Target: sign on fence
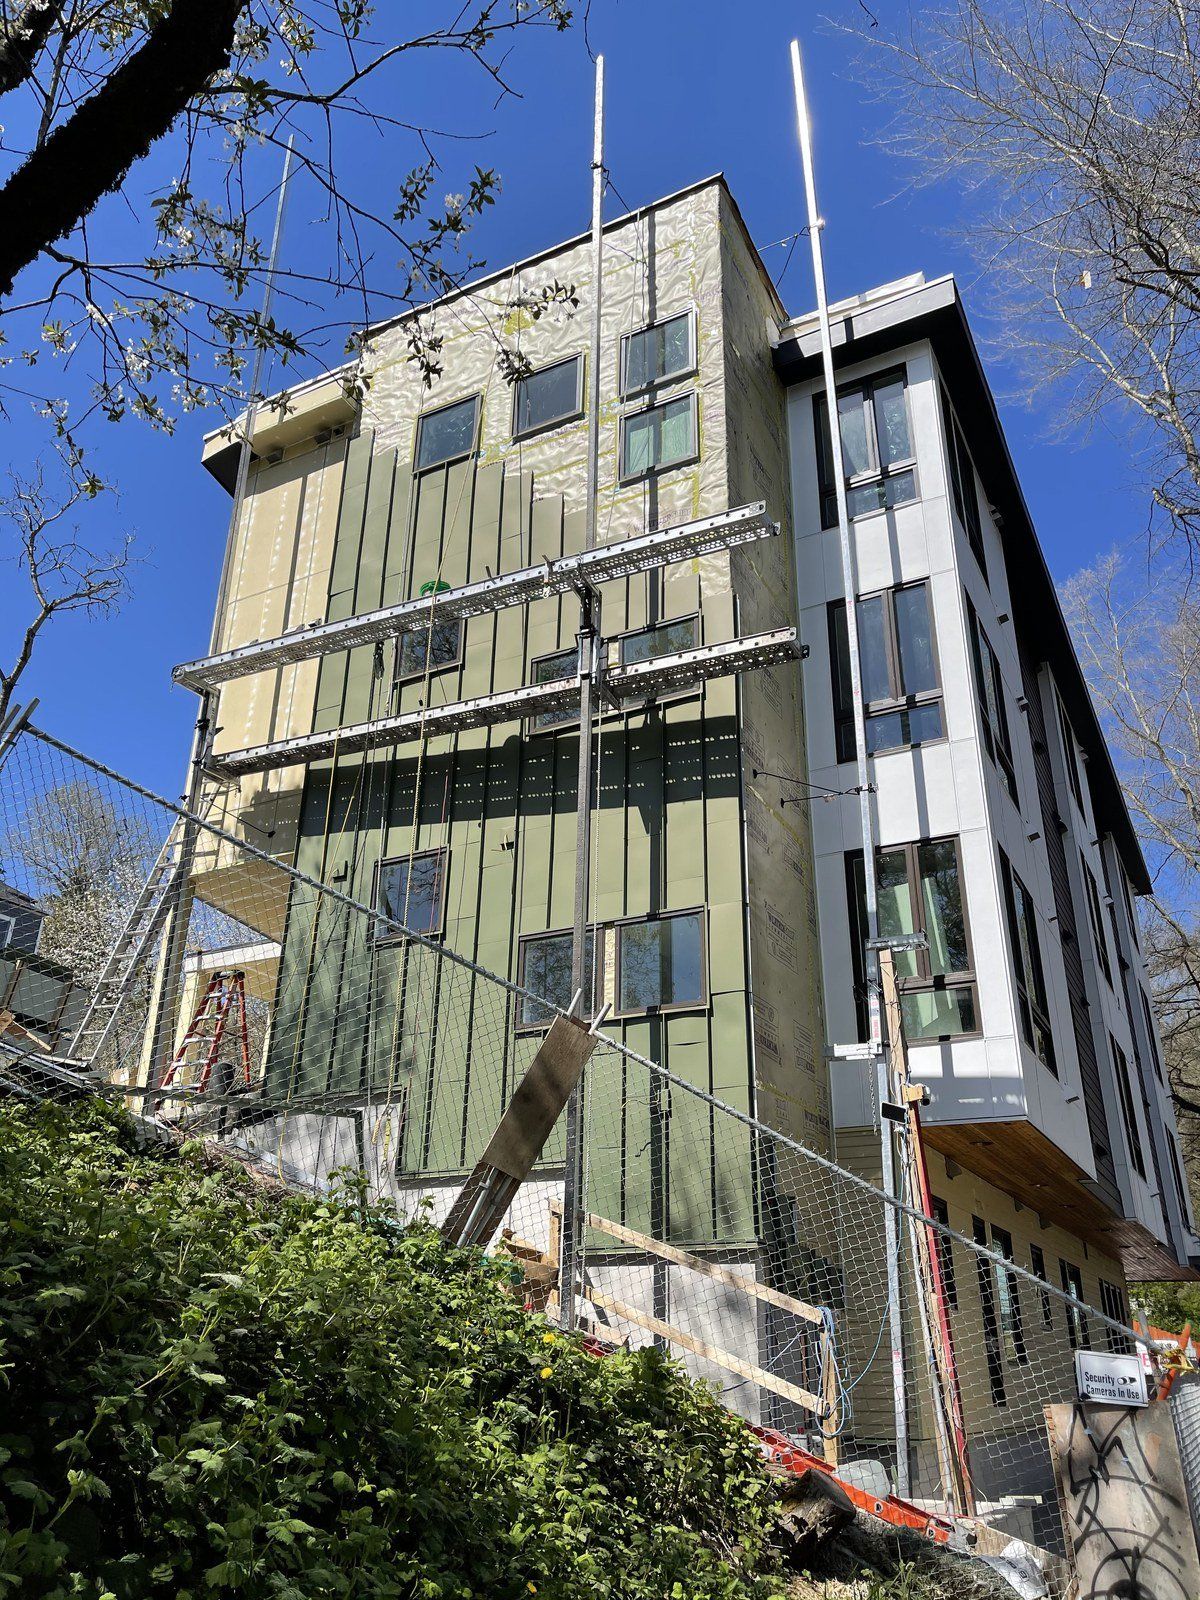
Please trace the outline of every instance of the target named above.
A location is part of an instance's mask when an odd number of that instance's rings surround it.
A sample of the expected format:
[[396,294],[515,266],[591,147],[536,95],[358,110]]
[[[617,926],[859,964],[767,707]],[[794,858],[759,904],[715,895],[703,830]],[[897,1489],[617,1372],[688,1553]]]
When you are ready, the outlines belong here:
[[1146,1406],[1148,1401],[1145,1369],[1137,1355],[1105,1354],[1080,1349],[1074,1353],[1078,1394],[1081,1400],[1104,1404],[1130,1406]]

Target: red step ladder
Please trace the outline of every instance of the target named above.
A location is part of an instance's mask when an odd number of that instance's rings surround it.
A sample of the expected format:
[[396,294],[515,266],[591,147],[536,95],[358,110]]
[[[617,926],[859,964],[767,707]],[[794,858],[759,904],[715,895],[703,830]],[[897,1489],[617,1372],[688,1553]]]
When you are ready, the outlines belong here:
[[246,1088],[252,1087],[244,973],[241,969],[213,972],[187,1031],[158,1087],[170,1087],[180,1069],[198,1069],[195,1085],[196,1092],[203,1093],[208,1087],[231,1012],[236,1007],[242,1078]]

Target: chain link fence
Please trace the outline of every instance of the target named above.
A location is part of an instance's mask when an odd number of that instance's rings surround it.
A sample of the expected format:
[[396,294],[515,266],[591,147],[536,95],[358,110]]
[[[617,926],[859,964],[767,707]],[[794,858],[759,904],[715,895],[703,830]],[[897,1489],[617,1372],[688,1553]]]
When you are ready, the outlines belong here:
[[[157,1127],[217,1140],[241,1160],[292,1185],[325,1190],[349,1168],[404,1218],[443,1219],[539,1047],[555,1007],[224,829],[207,803],[195,817],[39,731],[26,728],[0,757],[0,916],[27,915],[0,955],[0,1091],[35,1094],[112,1093]],[[753,1424],[785,1434],[873,1496],[899,1486],[937,1514],[967,1513],[1052,1552],[1064,1550],[1043,1408],[1075,1397],[1075,1350],[1136,1351],[1138,1334],[1009,1256],[886,1197],[867,1180],[600,1034],[582,1081],[583,1222],[572,1321],[607,1344],[663,1343]],[[558,1319],[564,1150],[562,1120],[511,1206],[499,1245],[516,1257],[531,1305]],[[885,1247],[889,1209],[900,1254],[900,1344],[893,1340]],[[928,1294],[934,1260],[941,1294]]]

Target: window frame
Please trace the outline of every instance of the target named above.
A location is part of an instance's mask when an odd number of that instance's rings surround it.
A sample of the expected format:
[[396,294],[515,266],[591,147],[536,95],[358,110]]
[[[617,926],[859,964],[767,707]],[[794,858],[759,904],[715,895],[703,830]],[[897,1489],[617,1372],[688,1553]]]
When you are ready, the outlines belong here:
[[[914,930],[927,934],[918,853],[925,846],[949,843],[954,845],[961,914],[971,966],[953,974],[932,974],[928,947],[914,952],[918,972],[915,977],[897,977],[899,996],[969,988],[976,1027],[971,1031],[908,1039],[909,1050],[928,1045],[983,1037],[980,1014],[978,975],[974,963],[974,948],[963,867],[961,841],[959,835],[937,835],[921,839],[876,847],[876,856],[900,852],[904,854]],[[866,1036],[864,946],[866,921],[860,916],[855,869],[863,854],[861,848],[845,854],[852,965],[860,1038]]]
[[17,919],[15,915],[0,910],[0,951],[7,949],[14,941],[17,923]]
[[[612,1008],[609,1014],[615,1020],[659,1016],[685,1011],[707,1010],[710,1003],[710,990],[707,960],[708,934],[705,906],[692,906],[614,919],[603,926],[614,931],[613,961],[614,987]],[[628,927],[660,922],[683,917],[695,917],[699,923],[701,998],[646,1007],[625,1009],[621,1007],[621,939],[623,930]]]
[[382,914],[379,897],[384,869],[392,865],[412,863],[423,858],[436,856],[442,858],[437,924],[427,931],[413,930],[402,932],[379,932],[376,924],[372,942],[375,948],[406,944],[415,940],[444,938],[448,895],[448,864],[449,846],[443,845],[378,858],[373,877],[371,905],[375,914]]
[[1114,989],[1114,982],[1110,955],[1104,928],[1103,908],[1096,879],[1081,851],[1080,862],[1084,885],[1084,895],[1087,908],[1087,913],[1100,968],[1109,988]]
[[[1031,1242],[1029,1246],[1031,1269],[1034,1276],[1044,1283],[1049,1283],[1044,1252],[1040,1246]],[[1044,1290],[1039,1290],[1042,1321],[1044,1328],[1049,1329],[1053,1327],[1053,1297]]]
[[[1125,1290],[1120,1285],[1099,1277],[1099,1311],[1113,1320],[1128,1325],[1129,1319],[1128,1305]],[[1109,1353],[1121,1355],[1133,1354],[1132,1343],[1127,1336],[1105,1326],[1104,1335]]]
[[[985,1355],[988,1372],[991,1403],[998,1409],[1007,1409],[1002,1331],[999,1312],[996,1280],[993,1271],[993,1262],[982,1256],[976,1256],[977,1289],[979,1294]],[[987,1227],[982,1217],[972,1214],[972,1236],[975,1243],[985,1249],[990,1249]]]
[[[1022,1040],[1031,1053],[1054,1077],[1058,1078],[1057,1053],[1049,1010],[1049,1001],[1037,922],[1037,908],[1032,896],[1003,849],[999,848],[1001,876],[1010,949],[1010,967],[1017,992]],[[1026,931],[1033,968],[1031,973],[1025,973],[1017,890],[1029,908],[1030,918]],[[1044,1056],[1035,1044],[1035,1024],[1040,1027],[1047,1041],[1047,1052]],[[1029,992],[1032,978],[1036,993]]]
[[1091,1341],[1084,1314],[1086,1303],[1084,1295],[1081,1269],[1064,1258],[1060,1257],[1060,1285],[1068,1300],[1063,1304],[1066,1317],[1068,1343],[1072,1350],[1091,1350]]
[[[1006,790],[1019,810],[1020,803],[1005,694],[1004,680],[997,655],[981,624],[975,607],[967,594],[968,624],[978,706],[985,749],[1001,776]],[[993,726],[987,695],[989,668],[992,692],[996,704],[999,727]]]
[[[915,707],[937,704],[941,709],[941,734],[915,744],[911,741],[868,752],[871,757],[933,745],[947,740],[943,684],[934,610],[930,596],[930,579],[923,578],[860,594],[855,600],[856,616],[866,601],[882,600],[883,643],[891,696],[885,700],[864,702],[864,722],[903,713]],[[933,667],[938,684],[936,689],[906,695],[900,692],[902,664],[895,606],[896,594],[919,588],[924,590]],[[838,652],[838,617],[848,609],[846,599],[838,598],[827,603],[827,626],[829,641],[836,755],[839,765],[856,759],[853,707],[847,716],[839,688],[850,694],[850,685],[841,685]],[[848,726],[852,741],[846,754],[845,730]]]
[[[1025,1338],[1023,1309],[1020,1301],[1017,1275],[992,1263],[996,1281],[998,1316],[1002,1352],[1005,1352],[1005,1340],[1011,1343],[1011,1362],[1017,1366],[1028,1366],[1030,1362],[1029,1349]],[[991,1227],[991,1250],[1015,1265],[1015,1253],[1011,1232],[993,1223]],[[1008,1326],[1005,1325],[1004,1305],[1006,1296],[1009,1304]]]
[[[529,946],[536,942],[554,939],[565,939],[573,944],[574,928],[558,928],[517,935],[517,987],[521,990],[527,989],[526,976],[526,957]],[[517,994],[514,1010],[514,1032],[524,1034],[546,1031],[553,1024],[554,1016],[546,1020],[532,1020],[524,1016],[525,994]],[[586,925],[593,938],[593,966],[595,966],[597,945],[603,940],[607,924],[590,922]],[[580,1020],[591,1021],[594,1014],[586,997],[581,1004]],[[568,994],[567,1003],[573,998]]]
[[[697,315],[694,305],[657,318],[650,323],[621,335],[619,353],[619,395],[622,400],[644,395],[652,395],[667,384],[685,381],[698,373]],[[628,383],[628,354],[632,339],[651,332],[681,318],[687,318],[689,362],[679,371],[663,375],[636,387],[630,387]]]
[[[511,427],[511,439],[516,442],[535,437],[559,427],[582,419],[584,411],[586,356],[582,350],[572,354],[550,361],[518,378],[513,385]],[[577,363],[575,403],[572,409],[560,415],[521,430],[519,423],[521,384],[571,362]]]
[[[543,712],[522,718],[522,725],[529,737],[551,734],[580,729],[580,712],[577,712],[556,722],[540,725],[538,718],[550,714]],[[572,646],[560,647],[554,650],[540,653],[529,658],[529,686],[535,686],[538,680],[534,676],[535,669],[539,663],[563,656],[572,655],[575,665],[575,675],[578,676],[578,642]],[[564,680],[570,675],[564,675]]]
[[[936,1246],[942,1287],[948,1307],[952,1310],[958,1310],[958,1290],[953,1252],[954,1241],[948,1235],[938,1230],[935,1234]],[[936,1195],[930,1194],[930,1213],[934,1221],[950,1229],[949,1209],[947,1201]]]
[[[619,435],[618,466],[620,484],[624,485],[641,482],[693,464],[700,459],[698,391],[693,387],[681,393],[652,398],[650,403],[622,412],[618,422]],[[626,430],[630,422],[681,401],[688,401],[690,409],[692,442],[691,452],[667,464],[656,463],[637,471],[629,471],[627,464],[627,449]]]
[[[430,625],[423,629],[410,630],[397,635],[394,649],[393,686],[400,687],[431,679],[444,672],[462,668],[465,652],[465,618],[452,617],[439,624],[437,620],[435,607]],[[454,659],[402,674],[400,666],[404,640],[424,632],[428,637],[437,627],[455,626],[457,630],[457,652]]]
[[[702,641],[702,613],[698,610],[682,614],[662,617],[656,622],[624,630],[608,638],[604,643],[616,646],[618,666],[630,665],[622,659],[625,641],[641,634],[654,632],[663,628],[687,622],[694,623],[695,642],[686,648],[692,649],[699,648]],[[690,694],[698,692],[697,688],[691,688],[683,692]]]
[[[483,396],[480,390],[419,413],[415,423],[413,453],[413,473],[418,475],[468,459],[476,453],[479,447]],[[470,445],[465,449],[433,462],[422,464],[420,458],[422,434],[427,419],[448,410],[469,403],[474,405],[474,418]]]
[[1081,816],[1086,818],[1083,796],[1083,781],[1079,758],[1079,750],[1071,722],[1060,691],[1056,683],[1053,688],[1060,741],[1062,747],[1068,787]]
[[[911,499],[899,503],[910,504],[920,501],[920,486],[909,392],[907,366],[903,364],[836,387],[836,399],[859,393],[865,411],[867,445],[873,464],[870,469],[843,476],[847,492],[874,484],[885,485],[889,479],[911,472],[914,492]],[[911,455],[883,468],[880,464],[877,417],[874,398],[876,390],[898,380],[902,384]],[[822,414],[827,396],[822,388],[813,397],[820,521],[823,530],[837,527],[836,481],[827,480],[826,467],[837,467],[832,458],[832,436],[827,417],[822,430]],[[850,514],[850,522],[894,508],[881,505]],[[827,516],[826,506],[832,496],[833,516]]]
[[1110,1053],[1117,1085],[1118,1097],[1130,1160],[1135,1171],[1143,1181],[1147,1181],[1147,1171],[1144,1146],[1136,1116],[1136,1108],[1129,1059],[1110,1029],[1109,1034]]
[[976,474],[972,457],[956,413],[950,402],[944,381],[938,379],[952,503],[984,581],[988,583],[988,574]]

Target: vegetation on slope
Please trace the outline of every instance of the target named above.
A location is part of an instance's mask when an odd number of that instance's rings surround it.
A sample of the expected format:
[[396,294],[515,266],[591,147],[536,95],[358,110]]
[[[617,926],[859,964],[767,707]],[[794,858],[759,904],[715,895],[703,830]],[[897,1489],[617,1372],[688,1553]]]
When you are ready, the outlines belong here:
[[701,1600],[773,1595],[772,1491],[749,1433],[712,1398],[652,1349],[599,1360],[522,1309],[504,1264],[445,1249],[430,1228],[404,1229],[348,1191],[338,1203],[275,1194],[190,1147],[174,1155],[138,1149],[130,1122],[103,1107],[30,1107],[0,1101],[0,1594],[109,1600],[201,1597],[231,1589],[246,1597],[577,1597]]

